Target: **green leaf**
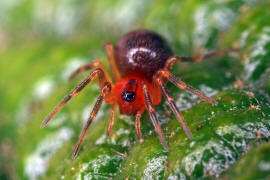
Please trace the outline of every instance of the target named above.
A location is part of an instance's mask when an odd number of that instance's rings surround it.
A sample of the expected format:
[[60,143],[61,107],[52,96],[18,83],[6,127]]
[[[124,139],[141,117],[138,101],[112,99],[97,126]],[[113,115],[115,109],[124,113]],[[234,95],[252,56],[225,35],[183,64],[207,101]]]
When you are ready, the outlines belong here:
[[269,179],[270,169],[269,167],[270,163],[269,157],[270,147],[270,143],[269,142],[254,148],[249,152],[240,160],[236,163],[226,172],[224,176],[222,176],[222,179]]
[[[0,179],[151,179],[209,179],[213,178],[230,179],[268,179],[269,167],[270,105],[270,24],[269,1],[201,1],[197,0],[175,1],[126,1],[122,0],[112,1],[37,1],[27,0],[11,4],[0,2],[0,48],[3,47],[0,52],[0,99],[0,163]],[[214,106],[202,101],[197,97],[179,89],[167,82],[168,90],[172,95],[194,137],[189,139],[164,100],[155,108],[166,139],[169,145],[169,152],[164,151],[146,111],[141,120],[143,143],[137,143],[134,128],[134,117],[117,114],[111,137],[106,137],[106,128],[109,117],[109,105],[103,104],[97,117],[89,130],[76,159],[72,160],[72,153],[81,130],[99,93],[97,82],[90,85],[60,111],[46,128],[40,129],[41,122],[70,90],[86,77],[87,73],[84,73],[74,80],[67,82],[67,76],[78,66],[99,59],[108,67],[103,44],[107,40],[114,44],[125,33],[138,28],[152,30],[164,36],[172,47],[176,55],[187,56],[202,54],[209,51],[238,47],[240,52],[206,60],[199,63],[183,63],[175,64],[172,73],[181,78],[185,82],[217,100],[219,106]]]

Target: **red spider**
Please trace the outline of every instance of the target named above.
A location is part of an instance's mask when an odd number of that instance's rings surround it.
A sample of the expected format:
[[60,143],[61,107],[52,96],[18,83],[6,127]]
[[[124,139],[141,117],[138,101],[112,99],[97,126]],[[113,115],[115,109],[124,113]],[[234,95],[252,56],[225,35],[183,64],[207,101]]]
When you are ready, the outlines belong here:
[[157,120],[155,111],[153,105],[158,105],[161,100],[161,95],[163,95],[175,115],[189,138],[192,138],[192,134],[188,128],[175,104],[173,99],[169,94],[165,86],[166,82],[169,81],[181,89],[183,89],[195,94],[206,101],[214,105],[218,104],[216,101],[197,90],[189,86],[169,72],[175,62],[199,62],[206,58],[227,54],[237,50],[233,49],[209,53],[201,56],[185,57],[173,56],[171,49],[165,41],[156,33],[144,30],[138,30],[127,34],[120,39],[114,48],[111,43],[106,43],[105,46],[112,74],[116,82],[112,85],[112,79],[102,62],[96,61],[90,64],[82,66],[77,70],[71,74],[70,79],[74,77],[79,73],[90,69],[94,69],[85,80],[84,80],[67,95],[53,111],[43,122],[41,127],[45,127],[46,125],[53,117],[71,98],[75,96],[88,84],[95,78],[98,77],[99,81],[100,94],[98,97],[93,109],[87,122],[83,129],[78,142],[73,153],[73,159],[76,155],[89,127],[96,116],[100,108],[103,101],[111,105],[110,112],[110,118],[107,130],[107,135],[110,135],[114,122],[114,118],[115,106],[118,105],[121,114],[136,116],[135,125],[137,139],[141,142],[140,118],[145,109],[147,110],[164,149],[168,151],[168,146],[163,135],[161,128]]

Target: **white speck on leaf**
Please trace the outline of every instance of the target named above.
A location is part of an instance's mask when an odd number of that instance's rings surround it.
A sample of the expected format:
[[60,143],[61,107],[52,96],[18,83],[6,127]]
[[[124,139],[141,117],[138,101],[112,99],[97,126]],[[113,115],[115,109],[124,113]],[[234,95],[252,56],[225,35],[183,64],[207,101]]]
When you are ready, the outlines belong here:
[[245,46],[246,42],[247,39],[250,33],[250,31],[249,30],[245,30],[244,33],[243,31],[240,37],[239,44],[239,48],[243,48]]
[[39,100],[43,100],[43,99],[47,98],[54,88],[55,86],[55,82],[53,81],[54,80],[48,77],[46,77],[41,79],[35,84],[35,85],[33,93],[34,98]]
[[258,39],[253,45],[251,48],[251,51],[249,55],[247,60],[245,62],[244,66],[246,73],[246,79],[250,78],[250,77],[260,63],[261,62],[261,58],[267,53],[268,49],[267,50],[269,43],[270,45],[270,27],[264,27]]
[[216,6],[219,8],[211,9],[211,6],[207,5],[203,5],[198,8],[197,9],[194,15],[195,28],[194,32],[195,44],[196,42],[198,46],[205,46],[211,36],[211,31],[214,27],[220,30],[224,30],[229,28],[233,21],[236,15],[235,14],[232,10],[228,8],[221,3],[217,3]]
[[25,164],[25,168],[24,170],[26,174],[30,180],[35,180],[39,178],[40,176],[46,172],[50,159],[54,154],[63,144],[65,142],[70,139],[73,133],[71,129],[64,127],[57,132],[46,137],[44,140],[39,143],[36,150],[26,158]]
[[[92,112],[95,102],[92,102],[91,104],[84,107],[82,111],[81,116],[83,124],[85,124],[87,121],[89,117],[91,112]],[[104,110],[105,108],[104,104],[103,104],[97,114],[97,115],[94,120],[92,124],[98,123],[97,122],[101,119],[103,119],[100,117],[103,117],[106,111]]]
[[261,171],[269,171],[270,169],[270,162],[269,162],[262,160],[261,163],[260,161],[258,166]]
[[[190,108],[195,104],[196,104],[199,97],[195,95],[188,92],[184,92],[179,94],[177,100],[176,99],[176,104],[180,111],[182,111],[186,110]],[[204,93],[206,95],[210,97],[218,93],[218,90],[216,90],[210,87],[203,84],[199,86],[200,91]]]
[[[208,174],[212,173],[216,175],[217,176],[225,170],[225,164],[233,164],[235,161],[235,155],[233,151],[232,151],[227,147],[222,145],[222,143],[212,140],[211,139],[208,143],[203,146],[196,149],[183,158],[182,163],[181,163],[185,170],[188,175],[192,175],[193,171],[194,171],[196,166],[203,166],[203,168],[204,174]],[[204,159],[204,157],[206,153],[217,154],[209,159]],[[223,158],[218,158],[217,156],[222,154]]]
[[62,73],[62,79],[66,81],[67,81],[70,75],[81,66],[84,65],[88,64],[87,63],[87,60],[83,58],[77,57],[73,57],[75,58],[72,58],[68,60]]
[[51,127],[55,127],[53,128],[61,126],[67,119],[68,118],[67,114],[66,114],[62,112],[60,113],[55,117],[53,121],[52,121],[46,126]]
[[[99,178],[105,179],[103,178],[107,179],[113,177],[117,172],[119,168],[119,165],[118,165],[123,159],[124,158],[120,155],[114,155],[110,156],[105,154],[101,154],[103,155],[100,155],[96,158],[91,160],[87,163],[83,164],[82,167],[75,177],[79,180],[84,179],[101,179]],[[108,169],[108,166],[112,166],[116,169],[113,170],[110,170],[110,172],[103,172],[104,168]]]
[[203,84],[199,86],[200,91],[204,93],[205,95],[210,97],[213,96],[218,93],[218,90],[216,90],[206,85]]
[[166,161],[167,160],[167,156],[161,156],[153,158],[147,163],[145,170],[144,170],[142,179],[144,180],[155,179],[160,179],[158,178],[164,177]]

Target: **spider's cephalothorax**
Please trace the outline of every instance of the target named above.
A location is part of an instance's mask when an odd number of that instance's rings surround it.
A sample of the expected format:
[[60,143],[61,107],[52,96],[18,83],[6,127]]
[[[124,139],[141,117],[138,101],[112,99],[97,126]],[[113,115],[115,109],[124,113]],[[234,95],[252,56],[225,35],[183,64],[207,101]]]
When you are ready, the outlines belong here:
[[[164,85],[168,80],[180,88],[195,94],[213,105],[217,105],[217,102],[211,98],[206,96],[199,91],[191,87],[169,72],[175,62],[198,62],[206,58],[217,56],[236,51],[236,49],[208,53],[202,56],[186,57],[172,56],[172,51],[166,42],[158,34],[145,30],[138,30],[127,34],[118,41],[114,48],[110,43],[106,43],[105,46],[112,74],[114,78],[112,78],[101,61],[95,61],[90,64],[82,66],[71,74],[70,78],[74,77],[79,73],[90,69],[94,69],[84,81],[83,81],[68,94],[53,111],[43,122],[41,127],[44,127],[53,117],[71,98],[75,96],[88,84],[97,76],[99,80],[100,93],[91,113],[73,153],[73,158],[75,157],[90,125],[97,114],[103,101],[111,105],[110,114],[110,118],[107,129],[107,135],[110,135],[114,122],[115,106],[118,106],[121,114],[125,114],[135,116],[135,126],[137,139],[141,142],[140,118],[143,112],[147,110],[164,149],[168,151],[168,147],[159,124],[157,120],[155,111],[153,105],[159,105],[162,94],[173,112],[182,126],[188,137],[192,137],[191,133],[184,121],[172,98]],[[113,79],[115,83],[113,85]]]

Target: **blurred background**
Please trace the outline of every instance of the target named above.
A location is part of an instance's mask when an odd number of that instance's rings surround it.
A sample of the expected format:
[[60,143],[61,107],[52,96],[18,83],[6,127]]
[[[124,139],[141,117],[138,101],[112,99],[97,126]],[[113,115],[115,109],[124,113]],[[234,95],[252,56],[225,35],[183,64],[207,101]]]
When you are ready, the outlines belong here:
[[[115,136],[106,140],[104,135],[110,107],[104,105],[90,134],[75,161],[71,160],[71,154],[82,126],[86,120],[98,94],[98,86],[94,83],[63,109],[44,130],[39,128],[42,121],[53,108],[86,74],[80,76],[75,80],[68,82],[67,78],[71,72],[81,65],[99,59],[108,67],[103,43],[108,41],[115,44],[117,40],[127,32],[138,29],[149,29],[162,35],[170,44],[176,55],[187,56],[201,54],[209,51],[237,47],[242,48],[240,53],[197,65],[179,65],[174,69],[174,73],[193,86],[212,96],[218,93],[217,97],[239,98],[239,105],[230,111],[245,112],[253,105],[260,111],[253,114],[236,114],[236,119],[226,119],[232,125],[238,119],[246,119],[246,123],[259,118],[258,122],[269,118],[269,86],[270,28],[269,1],[249,0],[182,0],[151,0],[147,1],[139,0],[90,1],[74,0],[0,0],[0,149],[0,179],[109,179],[140,178],[149,179],[177,178],[189,179],[218,177],[237,161],[253,147],[268,141],[269,125],[263,127],[267,135],[260,143],[251,138],[254,143],[248,148],[239,150],[228,144],[230,150],[206,155],[205,161],[201,159],[187,167],[183,160],[188,161],[184,157],[193,151],[196,155],[196,149],[190,150],[191,143],[179,129],[176,119],[172,116],[165,116],[164,104],[157,107],[168,141],[172,132],[176,132],[178,139],[185,138],[184,142],[170,140],[172,150],[182,148],[181,158],[171,154],[164,153],[155,135],[149,134],[153,129],[148,117],[144,116],[143,134],[146,138],[144,145],[137,146],[132,123],[133,119],[125,116],[118,116],[115,129]],[[177,99],[177,105],[183,111],[189,109],[184,115],[187,122],[206,122],[214,116],[208,111],[217,112],[208,105],[193,107],[197,99],[169,85],[169,89]],[[246,87],[258,98],[250,100],[243,89],[237,93],[225,90]],[[270,168],[270,161],[266,161],[266,157],[262,156],[265,160],[261,177],[266,178]],[[198,135],[194,143],[219,139],[214,135],[206,138]],[[220,105],[218,113],[227,112],[228,107]],[[230,177],[231,174],[240,175],[232,169],[225,177]],[[135,160],[139,155],[146,157],[139,162]],[[211,128],[217,130],[222,124],[216,126],[212,124]],[[235,142],[235,138],[230,138],[226,143]],[[170,119],[174,120],[173,124],[165,125]],[[218,162],[218,153],[224,154]],[[240,133],[235,128],[232,133]],[[253,136],[256,128],[251,129]],[[172,161],[169,167],[170,157]]]

